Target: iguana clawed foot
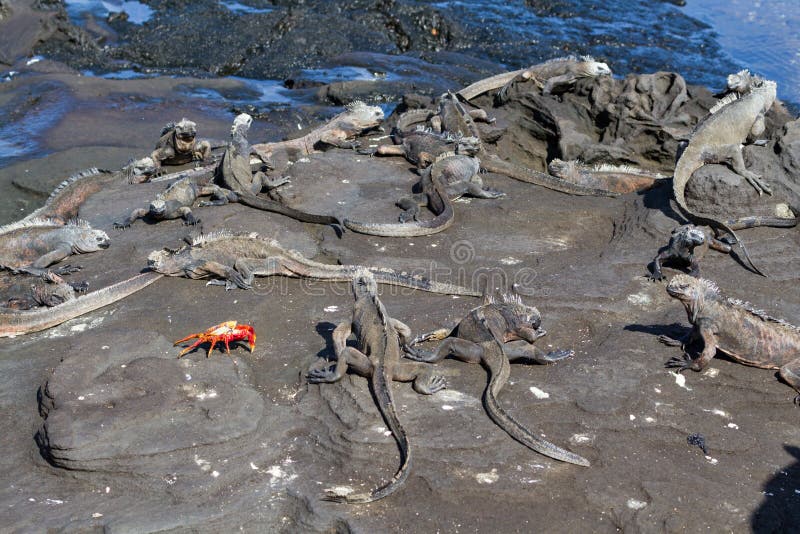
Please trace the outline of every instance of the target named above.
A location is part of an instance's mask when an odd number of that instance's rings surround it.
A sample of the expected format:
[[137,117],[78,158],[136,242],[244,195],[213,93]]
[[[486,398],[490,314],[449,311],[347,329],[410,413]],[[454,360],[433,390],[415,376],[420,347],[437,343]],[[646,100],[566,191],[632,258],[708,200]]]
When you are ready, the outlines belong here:
[[574,356],[575,354],[574,350],[568,349],[559,349],[546,353],[536,358],[537,363],[545,364],[554,363],[563,359],[569,358]]
[[701,370],[694,361],[688,354],[685,354],[681,357],[674,357],[665,363],[665,367],[670,368],[675,368],[679,373],[687,369],[691,369],[697,371]]
[[770,185],[765,181],[757,174],[749,171],[741,172],[742,176],[754,187],[760,196],[764,193],[767,193],[768,195],[772,195],[772,190]]
[[233,274],[229,274],[229,279],[215,279],[209,280],[206,284],[206,286],[217,285],[224,286],[226,291],[232,290],[238,288],[247,290],[252,288],[252,286],[246,282],[242,276],[234,272]]
[[130,227],[131,223],[126,221],[124,222],[114,222],[113,224],[113,228],[119,230],[124,230]]
[[336,364],[334,363],[327,367],[319,369],[313,369],[309,371],[306,378],[308,382],[313,384],[320,383],[332,383],[337,381],[342,378],[336,372]]
[[77,265],[76,266],[66,265],[63,266],[59,267],[49,270],[53,273],[57,275],[68,275],[73,273],[78,272],[83,268]]
[[405,358],[415,361],[427,363],[433,363],[439,360],[436,353],[425,351],[409,346],[404,346],[403,349],[405,352]]
[[672,338],[666,335],[659,335],[657,339],[661,343],[665,345],[674,347],[683,346],[683,341],[679,339]]
[[413,382],[413,387],[415,391],[421,394],[430,395],[447,388],[447,383],[445,377],[441,375],[433,375],[433,374],[426,377],[419,377]]

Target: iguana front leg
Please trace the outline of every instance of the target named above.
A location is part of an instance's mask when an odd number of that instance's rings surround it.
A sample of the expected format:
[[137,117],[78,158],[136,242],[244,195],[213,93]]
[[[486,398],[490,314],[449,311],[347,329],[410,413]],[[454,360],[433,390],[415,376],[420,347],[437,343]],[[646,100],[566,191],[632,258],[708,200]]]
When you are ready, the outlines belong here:
[[406,358],[416,361],[428,363],[434,363],[440,361],[449,355],[467,363],[480,363],[483,356],[483,349],[479,344],[459,338],[451,337],[444,340],[437,348],[435,352],[428,352],[411,346],[406,354]]
[[421,363],[400,361],[396,364],[393,371],[392,379],[401,382],[413,382],[412,387],[418,393],[426,395],[430,395],[448,387],[444,376],[433,372],[433,370]]
[[464,194],[475,198],[490,199],[496,199],[506,196],[506,193],[488,188],[483,188],[482,183],[469,182],[467,186],[467,192]]
[[574,356],[574,350],[564,349],[557,349],[546,353],[524,340],[505,342],[502,349],[511,363],[518,360],[532,361],[539,364],[550,364],[566,358]]
[[417,222],[420,210],[420,206],[427,204],[428,200],[428,195],[421,193],[399,199],[396,203],[397,206],[404,210],[399,216],[399,222],[404,223],[413,220]]
[[[186,276],[192,279],[202,279],[215,276],[221,279],[229,282],[242,289],[251,289],[252,278],[248,281],[235,269],[223,264],[214,261],[206,260],[203,260],[191,263],[183,269]],[[219,281],[213,280],[208,283],[211,285],[219,285]],[[228,286],[224,281],[222,285]]]
[[[800,363],[800,359],[795,359],[782,366],[779,370],[780,377],[788,384],[800,393]],[[798,394],[794,399],[795,405],[800,405],[800,394]]]
[[741,149],[743,145],[737,144],[730,144],[714,147],[712,151],[703,152],[704,161],[708,163],[727,163],[737,173],[743,177],[755,188],[759,195],[763,193],[772,194],[771,187],[757,174],[748,170],[745,165]]
[[667,362],[666,367],[671,368],[677,368],[679,373],[686,369],[691,369],[695,371],[701,371],[706,368],[715,355],[717,348],[717,338],[710,324],[705,320],[699,319],[693,331],[702,338],[704,345],[701,353],[697,358],[692,359],[688,352],[684,352],[683,357],[674,357]]
[[177,212],[184,221],[184,225],[191,226],[195,226],[201,222],[199,218],[198,220],[193,214],[190,207],[185,206],[178,208]]
[[131,212],[129,216],[121,222],[114,222],[112,226],[116,229],[124,229],[129,227],[137,220],[146,216],[149,212],[149,210],[145,208],[140,208]]
[[210,196],[212,200],[208,201],[200,201],[197,205],[201,207],[210,206],[218,206],[227,204],[230,202],[238,202],[238,195],[234,192],[228,189],[225,189],[216,185],[211,185],[207,186],[203,186],[199,188],[198,196]]
[[335,364],[321,369],[313,369],[308,372],[307,379],[309,383],[332,383],[342,379],[350,367],[360,376],[370,377],[373,371],[373,367],[367,356],[355,348],[347,346],[347,342],[352,330],[352,324],[349,319],[339,324],[333,332],[333,339],[334,351],[337,360]]
[[72,249],[71,245],[64,243],[57,248],[41,256],[29,266],[23,269],[29,269],[27,272],[31,270],[36,270],[39,272],[31,272],[31,274],[43,275],[46,271],[46,268],[68,257],[72,254]]

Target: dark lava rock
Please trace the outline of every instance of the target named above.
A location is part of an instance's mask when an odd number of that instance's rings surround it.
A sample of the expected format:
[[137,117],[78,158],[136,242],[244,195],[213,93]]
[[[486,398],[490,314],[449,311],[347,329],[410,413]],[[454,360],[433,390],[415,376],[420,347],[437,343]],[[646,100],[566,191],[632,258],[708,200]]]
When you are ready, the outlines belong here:
[[160,481],[166,476],[174,480],[173,488],[193,492],[226,483],[229,476],[236,476],[235,470],[219,467],[245,454],[252,457],[258,444],[253,443],[264,411],[263,400],[247,381],[248,368],[243,359],[233,360],[215,351],[207,360],[201,348],[198,357],[175,358],[177,351],[168,340],[145,331],[131,330],[115,337],[113,346],[97,347],[95,351],[68,355],[52,373],[40,390],[40,411],[45,420],[36,438],[43,456],[54,466],[72,470],[141,477]]

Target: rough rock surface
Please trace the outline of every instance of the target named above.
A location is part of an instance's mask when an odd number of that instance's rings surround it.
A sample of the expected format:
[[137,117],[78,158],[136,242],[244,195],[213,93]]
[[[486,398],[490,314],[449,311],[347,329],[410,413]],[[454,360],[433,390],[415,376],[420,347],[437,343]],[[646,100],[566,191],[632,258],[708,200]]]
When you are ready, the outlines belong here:
[[[258,279],[252,291],[228,290],[181,278],[165,278],[121,302],[41,333],[0,341],[0,464],[5,482],[0,488],[0,524],[10,530],[229,531],[525,531],[545,527],[554,531],[787,530],[800,522],[794,489],[800,486],[800,438],[792,392],[769,371],[749,368],[719,357],[706,372],[678,377],[662,367],[679,350],[658,344],[657,335],[686,332],[685,311],[645,276],[645,266],[679,220],[669,207],[670,187],[614,198],[572,197],[489,173],[486,184],[508,194],[499,200],[464,199],[455,203],[456,225],[439,235],[409,239],[376,238],[348,232],[339,240],[332,230],[235,205],[195,209],[204,230],[257,231],[320,261],[382,265],[463,284],[504,288],[517,284],[526,301],[539,307],[548,336],[538,343],[576,350],[576,357],[551,366],[514,365],[499,402],[522,423],[591,460],[587,470],[546,459],[510,439],[489,420],[479,400],[487,379],[484,369],[449,361],[438,364],[450,387],[430,397],[418,396],[407,383],[393,385],[399,415],[410,436],[415,462],[405,487],[389,498],[363,507],[321,502],[322,489],[334,486],[373,487],[396,469],[397,453],[361,377],[349,376],[336,385],[308,386],[303,378],[308,368],[332,356],[331,330],[352,315],[348,285],[275,278]],[[220,104],[197,105],[196,90],[254,97],[243,81],[196,79],[107,80],[77,76],[63,65],[41,61],[0,87],[2,110],[20,110],[10,120],[56,115],[34,138],[32,158],[0,170],[0,183],[14,182],[39,193],[65,175],[96,164],[118,168],[128,157],[149,151],[165,118],[187,116],[198,122],[201,136],[226,137],[232,115]],[[675,74],[584,83],[559,99],[520,92],[503,108],[484,102],[502,135],[488,147],[506,158],[541,169],[546,161],[569,150],[595,160],[604,154],[669,172],[675,135],[647,126],[638,131],[624,102],[636,102],[660,121],[695,120],[709,104],[710,92],[687,85],[688,101],[669,111],[682,88]],[[282,170],[292,179],[277,194],[297,208],[389,223],[397,218],[396,198],[407,194],[418,178],[402,158],[372,158],[337,149],[296,162]],[[140,272],[150,251],[179,245],[185,236],[201,231],[175,220],[114,230],[113,222],[166,187],[164,182],[134,185],[118,183],[90,198],[80,215],[112,236],[109,250],[80,257],[81,277],[94,289]],[[741,232],[753,257],[771,278],[754,277],[727,255],[708,253],[702,270],[728,293],[793,322],[800,316],[798,229],[758,228]],[[478,301],[383,287],[380,294],[391,316],[407,322],[415,333],[455,324]],[[770,121],[769,146],[747,148],[746,160],[777,188],[775,198],[798,191],[798,124],[778,118]],[[217,350],[207,359],[202,349],[179,360],[171,341],[232,318],[254,326],[259,337],[253,354],[237,347],[230,358]],[[268,112],[253,130],[253,141],[303,134],[331,113],[312,105]],[[697,201],[725,192],[727,202],[750,210],[753,200],[734,200],[748,186],[698,190]],[[4,215],[11,221],[41,203],[41,193]],[[694,432],[706,436],[708,457],[685,441]],[[691,183],[724,174],[724,167],[707,167]],[[361,139],[363,146],[389,142],[378,132]],[[536,7],[565,17],[561,4]],[[643,101],[639,86],[663,96]],[[426,104],[426,96],[405,99],[408,106]],[[296,91],[329,91],[310,82]],[[402,60],[411,70],[425,64]]]

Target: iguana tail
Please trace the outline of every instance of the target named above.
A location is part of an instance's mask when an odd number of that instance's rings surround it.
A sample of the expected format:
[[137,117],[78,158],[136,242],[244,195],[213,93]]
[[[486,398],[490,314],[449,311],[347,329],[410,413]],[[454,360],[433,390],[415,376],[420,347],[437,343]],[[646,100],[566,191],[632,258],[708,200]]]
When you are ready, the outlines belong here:
[[685,195],[686,185],[694,172],[704,165],[704,160],[701,154],[690,144],[682,152],[677,162],[673,177],[673,191],[677,205],[684,216],[697,225],[706,225],[716,229],[721,229],[730,234],[739,246],[745,259],[753,272],[765,277],[768,276],[754,265],[745,246],[735,233],[733,228],[727,223],[705,216],[692,213],[686,204]]
[[400,467],[390,481],[368,493],[345,495],[329,493],[323,498],[330,501],[346,503],[367,503],[381,499],[391,494],[399,488],[407,478],[411,467],[411,454],[409,441],[407,435],[400,422],[395,409],[395,403],[391,391],[391,379],[384,365],[378,365],[373,369],[371,384],[378,408],[388,428],[396,440],[400,453]]
[[111,304],[148,286],[163,276],[162,274],[145,273],[82,296],[51,308],[42,308],[31,310],[0,310],[0,337],[11,337],[43,330]]
[[293,259],[282,259],[281,263],[283,268],[299,276],[332,281],[351,281],[358,271],[366,269],[371,272],[378,283],[443,294],[470,296],[482,296],[481,292],[466,287],[435,281],[420,275],[403,273],[387,268],[371,267],[356,265],[331,265],[315,262],[296,255]]
[[730,219],[724,223],[734,230],[738,230],[765,226],[783,228],[788,228],[796,226],[800,221],[800,217],[790,218],[784,217],[750,216],[737,219]]
[[481,159],[481,167],[487,171],[504,175],[517,180],[538,185],[557,191],[573,195],[615,197],[620,194],[602,189],[584,187],[567,181],[557,177],[501,160],[496,155],[482,154]]
[[[493,336],[495,343],[499,346],[494,350],[485,349],[483,361],[488,369],[490,376],[489,382],[484,393],[484,403],[488,414],[492,420],[514,439],[536,452],[557,460],[588,467],[590,464],[588,460],[576,454],[561,448],[537,436],[518,422],[502,408],[497,400],[497,396],[509,378],[510,372],[510,362],[503,351],[502,342]],[[483,314],[479,313],[479,317],[485,328],[490,331]]]
[[363,223],[344,219],[344,225],[348,228],[359,233],[370,235],[390,237],[411,237],[435,234],[445,230],[454,223],[454,213],[453,206],[441,181],[438,177],[432,176],[433,190],[431,194],[438,196],[430,204],[441,207],[441,212],[436,214],[435,218],[429,221],[415,221],[411,223]]
[[502,73],[478,81],[462,89],[455,94],[467,101],[471,100],[476,97],[489,91],[502,88],[519,74],[523,73],[527,69],[523,69],[515,71]]
[[274,200],[261,198],[253,195],[242,194],[238,194],[240,203],[258,209],[281,214],[300,221],[309,223],[331,225],[341,230],[343,223],[336,216],[311,214],[284,205]]

